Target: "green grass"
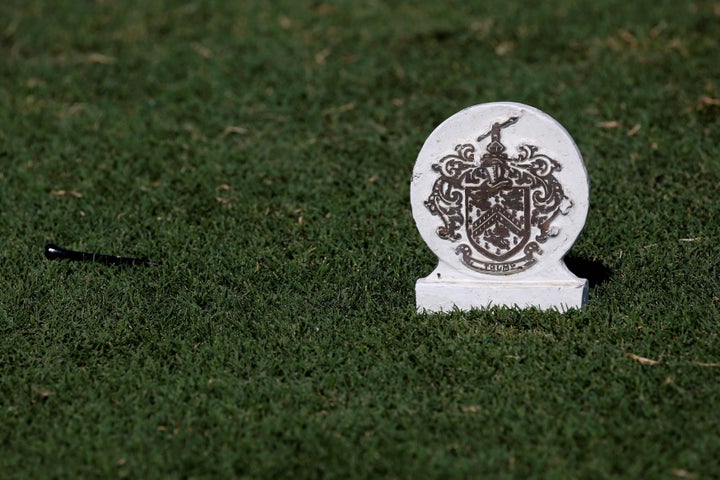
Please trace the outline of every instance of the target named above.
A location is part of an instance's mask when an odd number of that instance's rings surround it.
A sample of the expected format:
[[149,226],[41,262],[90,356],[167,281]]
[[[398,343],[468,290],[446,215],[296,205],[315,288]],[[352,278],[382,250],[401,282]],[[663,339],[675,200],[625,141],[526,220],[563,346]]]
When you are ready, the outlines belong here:
[[[720,4],[715,1],[390,2],[54,1],[8,0],[0,5],[0,442],[0,470],[4,478],[102,477],[167,478],[247,476],[265,478],[720,478],[720,246]],[[587,225],[568,257],[578,274],[594,279],[588,307],[566,314],[501,309],[444,315],[415,314],[414,281],[430,273],[436,260],[417,234],[409,206],[409,180],[419,147],[437,124],[466,106],[500,99],[538,106],[566,126],[583,152],[591,182],[591,207]],[[149,257],[163,264],[152,269],[47,262],[41,254],[46,242],[92,251]]]

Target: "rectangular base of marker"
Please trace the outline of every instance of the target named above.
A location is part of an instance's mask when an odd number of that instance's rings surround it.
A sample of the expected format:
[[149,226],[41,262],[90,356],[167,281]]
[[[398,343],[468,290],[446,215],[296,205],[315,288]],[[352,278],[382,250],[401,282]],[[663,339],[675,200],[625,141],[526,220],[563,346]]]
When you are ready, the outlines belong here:
[[588,302],[588,281],[584,279],[573,281],[483,281],[457,280],[439,281],[422,278],[416,282],[416,304],[418,312],[434,313],[439,312],[450,312],[456,309],[467,311],[473,309],[486,309],[496,306],[527,308],[534,307],[543,310],[553,309],[562,312],[572,309],[579,309]]

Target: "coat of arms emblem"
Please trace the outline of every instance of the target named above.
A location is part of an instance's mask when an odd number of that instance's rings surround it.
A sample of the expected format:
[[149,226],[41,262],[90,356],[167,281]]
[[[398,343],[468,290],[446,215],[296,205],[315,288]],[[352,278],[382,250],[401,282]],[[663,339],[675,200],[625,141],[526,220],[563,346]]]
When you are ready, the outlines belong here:
[[536,262],[535,255],[543,254],[540,245],[560,232],[552,224],[558,214],[567,215],[573,204],[565,194],[561,184],[553,174],[562,168],[557,161],[540,152],[538,146],[522,144],[516,157],[509,157],[501,140],[501,131],[519,121],[519,117],[512,117],[504,122],[492,124],[490,130],[477,138],[477,143],[489,138],[485,153],[476,154],[476,144],[458,144],[454,153],[445,156],[431,166],[440,176],[435,182],[430,195],[424,203],[431,213],[440,217],[442,224],[436,230],[438,237],[451,242],[461,241],[454,251],[468,268],[485,273],[505,275],[526,270]]

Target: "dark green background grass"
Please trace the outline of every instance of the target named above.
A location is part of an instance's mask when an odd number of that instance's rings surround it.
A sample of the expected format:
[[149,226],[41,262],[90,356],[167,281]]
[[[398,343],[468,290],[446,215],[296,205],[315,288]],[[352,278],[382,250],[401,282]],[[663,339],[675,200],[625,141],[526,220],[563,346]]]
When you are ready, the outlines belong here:
[[[420,2],[8,1],[0,6],[0,465],[2,477],[185,477],[602,478],[720,478],[720,285],[720,221],[720,4],[716,1],[424,1]],[[520,101],[543,109],[565,125],[583,152],[592,185],[588,223],[568,258],[576,272],[594,280],[588,307],[568,314],[500,309],[443,315],[416,315],[413,282],[431,271],[436,260],[418,236],[409,208],[409,179],[419,147],[435,126],[464,106],[498,100]],[[49,241],[76,249],[149,257],[163,264],[153,269],[47,262],[41,252]]]

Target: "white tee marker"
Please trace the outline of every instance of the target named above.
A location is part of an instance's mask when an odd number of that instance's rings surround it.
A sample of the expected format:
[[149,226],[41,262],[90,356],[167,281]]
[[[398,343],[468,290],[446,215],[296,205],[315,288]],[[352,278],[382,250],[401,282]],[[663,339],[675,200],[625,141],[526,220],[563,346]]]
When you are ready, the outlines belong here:
[[508,101],[471,106],[451,116],[434,130],[423,145],[415,164],[411,185],[411,200],[414,219],[422,238],[439,260],[437,268],[427,277],[416,282],[416,303],[419,311],[434,312],[500,306],[534,307],[564,311],[570,308],[579,308],[588,301],[588,281],[574,276],[565,265],[562,259],[575,242],[585,223],[589,206],[589,182],[581,154],[567,131],[550,116],[530,106]]

